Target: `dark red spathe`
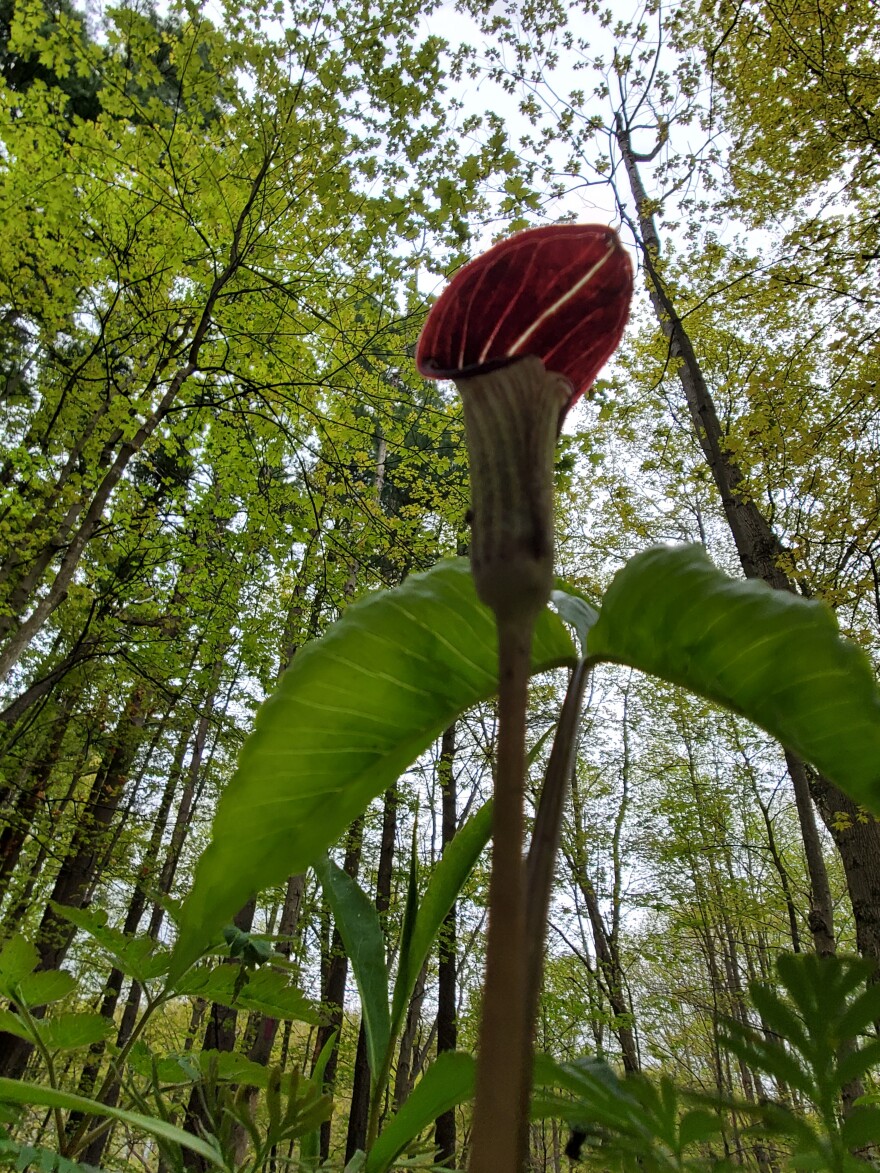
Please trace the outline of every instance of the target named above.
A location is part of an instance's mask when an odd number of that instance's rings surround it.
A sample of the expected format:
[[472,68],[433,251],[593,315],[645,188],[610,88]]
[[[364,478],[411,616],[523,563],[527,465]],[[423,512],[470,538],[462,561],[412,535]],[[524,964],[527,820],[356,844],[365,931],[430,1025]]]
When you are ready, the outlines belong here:
[[633,285],[632,266],[615,230],[603,225],[570,224],[529,229],[507,238],[460,269],[432,308],[418,342],[415,361],[420,374],[430,378],[466,378],[530,355],[539,356],[547,370],[565,376],[572,385],[571,405],[591,384],[618,344],[627,321]]

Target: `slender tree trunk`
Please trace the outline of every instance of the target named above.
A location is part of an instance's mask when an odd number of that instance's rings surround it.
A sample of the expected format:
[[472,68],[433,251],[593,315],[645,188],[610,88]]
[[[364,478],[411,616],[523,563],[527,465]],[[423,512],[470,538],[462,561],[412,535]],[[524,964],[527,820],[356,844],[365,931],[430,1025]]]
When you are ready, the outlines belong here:
[[[198,721],[192,750],[169,842],[157,884],[158,890],[163,894],[171,893],[182,849],[191,825],[191,819],[204,781],[202,768],[207,740],[213,718],[218,676],[216,676]],[[153,906],[147,933],[152,939],[157,939],[164,917],[164,909],[157,900]],[[218,660],[215,672],[222,670],[222,661]],[[230,697],[227,693],[227,706]]]
[[[320,529],[316,527],[312,531],[299,568],[287,608],[279,656],[278,679],[289,668],[304,638],[308,638],[304,607],[311,555]],[[291,952],[291,938],[297,929],[305,886],[305,873],[300,873],[289,877],[279,924],[280,941],[278,951],[289,957]],[[269,1061],[278,1029],[278,1019],[262,1015],[253,1020],[254,1035],[248,1053],[250,1060],[266,1065]],[[316,617],[312,615],[312,622],[316,622]]]
[[[1,938],[21,930],[24,920],[32,910],[32,897],[44,865],[50,854],[50,839],[45,835],[35,856],[29,865],[27,879],[17,891],[10,885],[10,895],[13,899],[4,914],[0,934]],[[62,823],[68,809],[72,803],[80,782],[86,770],[90,749],[87,743],[81,747],[78,759],[70,772],[70,778],[64,795],[53,804],[53,815],[58,824]]]
[[85,634],[94,617],[90,614],[79,637],[66,655],[46,672],[35,680],[17,696],[6,704],[0,715],[0,723],[11,726],[18,722],[31,707],[50,693],[69,672],[99,655],[101,643],[99,636]]
[[[457,908],[454,902],[441,928],[438,950],[438,980],[437,1047],[438,1054],[457,1049],[457,952],[456,948]],[[456,728],[454,723],[444,731],[438,768],[442,800],[442,818],[441,837],[444,852],[455,835],[457,830],[457,787],[454,767]],[[436,1164],[454,1167],[456,1145],[456,1125],[455,1110],[451,1109],[437,1118],[435,1128]]]
[[[215,663],[202,709],[195,727],[195,733],[173,828],[165,858],[155,886],[162,894],[170,892],[179,858],[203,782],[202,769],[207,738],[211,726],[219,681],[224,663],[221,656]],[[136,1025],[142,992],[138,982],[131,981],[116,1038],[117,1049],[126,1045]],[[112,1130],[108,1130],[92,1141],[82,1158],[89,1164],[99,1166]],[[164,917],[162,905],[158,901],[153,904],[151,917],[144,936],[157,940]],[[121,1089],[120,1081],[115,1079],[101,1100],[109,1106],[116,1107]],[[169,794],[170,780],[163,796],[173,802],[173,793]],[[145,888],[140,888],[143,899],[148,899]],[[186,750],[186,742],[182,739],[178,746]],[[158,859],[158,846],[152,857]],[[137,920],[144,914],[142,907]]]
[[805,765],[800,758],[786,750],[785,756],[789,774],[792,780],[797,811],[802,834],[810,884],[810,902],[809,925],[816,953],[822,956],[833,956],[836,951],[833,920],[833,900],[814,812]]
[[[122,930],[127,937],[132,937],[137,931],[148,901],[147,889],[155,861],[158,856],[176,790],[179,783],[191,731],[188,727],[179,737],[165,787],[152,826],[150,838],[141,869],[131,897]],[[81,1073],[78,1089],[79,1095],[92,1096],[106,1045],[103,1041],[90,1046],[88,1060]],[[106,981],[100,1009],[101,1016],[110,1019],[114,1017],[121,993],[124,980],[123,970],[113,966]],[[67,1130],[82,1119],[82,1113],[72,1113]]]
[[596,960],[596,976],[614,1016],[611,1026],[617,1038],[625,1071],[630,1075],[640,1072],[640,1064],[633,1026],[633,1014],[626,995],[626,982],[616,934],[607,928],[593,884],[588,874],[585,848],[587,832],[576,772],[572,773],[572,797],[574,828],[574,843],[567,853],[574,878],[586,906],[592,930]]
[[[80,908],[93,880],[96,863],[100,858],[110,826],[116,814],[147,714],[143,688],[138,684],[132,693],[101,768],[95,778],[85,812],[77,824],[66,854],[56,877],[50,903],[46,906],[35,942],[41,970],[57,968],[64,959],[75,932],[74,926],[54,911],[53,904]],[[32,1047],[23,1040],[0,1033],[0,1074],[20,1079]]]
[[[745,576],[765,580],[772,588],[797,593],[794,584],[781,566],[782,545],[748,491],[742,470],[727,445],[717,412],[691,339],[670,298],[658,269],[660,242],[638,166],[641,157],[633,150],[629,129],[622,113],[617,113],[616,132],[636,210],[635,230],[640,241],[651,301],[673,358],[679,359],[678,374],[696,436],[712,474]],[[803,790],[804,765],[794,754],[785,753],[792,779],[810,876],[812,905],[810,923],[816,951],[823,955],[834,951],[834,930],[830,891],[815,820],[807,816]],[[880,868],[854,867],[854,859],[843,860],[856,922],[867,920],[858,934],[866,949],[877,947],[876,927],[880,921]],[[872,859],[880,858],[880,824],[871,822],[864,838]],[[845,798],[829,781],[823,789],[829,803],[843,805]],[[880,961],[880,952],[867,954]]]
[[787,911],[792,948],[793,953],[801,952],[800,932],[798,923],[797,912],[791,889],[790,878],[784,861],[779,851],[769,809],[762,797],[750,769],[749,774],[752,785],[752,793],[762,813],[768,845],[773,865],[779,877]]
[[[359,1030],[346,1144],[345,1163],[349,1162],[356,1152],[366,1148],[371,1088],[371,1074],[368,1062],[366,1033],[362,1016]],[[382,922],[390,904],[392,877],[397,827],[398,795],[397,788],[393,787],[385,792],[383,819],[377,875],[375,906]]]
[[843,864],[849,897],[853,908],[858,951],[864,956],[880,961],[880,850],[878,844],[880,829],[876,816],[860,807],[822,775],[809,768],[807,772],[812,796],[840,855]]
[[[277,946],[278,952],[289,957],[291,953],[291,937],[297,932],[305,887],[305,873],[298,873],[288,879],[286,891],[278,926],[278,934],[281,939]],[[253,1041],[248,1051],[248,1058],[264,1065],[268,1064],[273,1048],[278,1027],[278,1020],[261,1014],[256,1021]]]
[[60,701],[59,709],[45,738],[38,762],[22,781],[22,786],[14,807],[3,812],[3,817],[6,821],[0,832],[0,902],[5,896],[10,878],[18,862],[23,844],[30,832],[35,812],[46,796],[53,771],[57,763],[69,724],[73,705],[73,696],[67,693]]
[[[237,1020],[237,1012],[234,1008],[213,1003],[209,1011],[201,1051],[231,1052],[235,1049]],[[183,1128],[194,1135],[214,1134],[219,1124],[216,1115],[217,1105],[209,1101],[206,1095],[206,1086],[203,1080],[193,1086],[188,1103]],[[251,930],[256,907],[256,899],[251,899],[239,912],[233,920],[239,930],[246,933]],[[205,1159],[190,1150],[183,1150],[183,1164],[186,1169],[199,1173],[206,1173],[213,1168]]]
[[[336,1036],[324,1070],[324,1083],[328,1090],[333,1090],[338,1065],[339,1043],[343,1020],[343,1006],[348,973],[348,961],[339,932],[334,929],[329,947],[329,955],[324,959],[322,1000],[327,1009],[327,1017],[317,1030],[313,1058],[313,1070],[319,1056],[332,1035]],[[363,815],[350,825],[347,837],[343,869],[352,879],[356,879],[360,864],[363,841]],[[322,1122],[320,1133],[320,1152],[322,1161],[328,1161],[330,1149],[332,1118]]]
[[395,1110],[399,1111],[412,1091],[415,1080],[415,1073],[419,1066],[418,1059],[414,1060],[415,1041],[421,1018],[421,1013],[425,995],[427,975],[427,962],[422,966],[414,987],[407,1013],[405,1025],[401,1035],[398,1051],[398,1060],[395,1077],[393,1096]]

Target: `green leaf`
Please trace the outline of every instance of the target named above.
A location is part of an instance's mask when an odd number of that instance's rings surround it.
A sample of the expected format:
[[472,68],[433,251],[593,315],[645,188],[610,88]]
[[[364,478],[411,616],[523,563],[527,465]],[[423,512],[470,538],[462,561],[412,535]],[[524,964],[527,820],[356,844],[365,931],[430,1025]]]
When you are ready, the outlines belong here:
[[853,1108],[843,1121],[841,1127],[841,1136],[847,1147],[854,1148],[876,1144],[880,1139],[880,1109],[863,1106]]
[[[220,798],[209,845],[198,865],[193,889],[181,910],[180,931],[171,969],[175,978],[187,968],[252,894],[312,865],[372,799],[389,786],[461,712],[494,694],[497,684],[497,636],[492,613],[477,600],[467,561],[453,558],[409,579],[398,589],[374,595],[352,605],[323,638],[304,647],[258,714],[254,730],[244,746],[238,769]],[[533,648],[534,671],[575,662],[575,650],[560,618],[548,610],[538,621]]]
[[[564,1097],[544,1094],[535,1097],[532,1106],[532,1117],[556,1116],[592,1135],[608,1132],[614,1134],[620,1144],[632,1146],[643,1156],[653,1141],[656,1122],[637,1100],[635,1092],[640,1091],[643,1098],[650,1098],[652,1090],[646,1081],[620,1080],[606,1063],[585,1056],[568,1063],[559,1063],[550,1056],[539,1054],[535,1056],[534,1081],[536,1088],[561,1088],[568,1094]],[[653,1097],[656,1106],[658,1094],[654,1090]]]
[[168,1123],[164,1120],[108,1106],[78,1095],[44,1086],[33,1085],[22,1081],[0,1077],[0,1102],[35,1105],[107,1117],[118,1120],[138,1130],[179,1145],[198,1154],[214,1165],[224,1169],[223,1156],[208,1142]]
[[31,974],[38,964],[38,955],[34,946],[22,936],[16,934],[6,942],[0,952],[0,991],[5,997],[12,998],[14,989],[22,979]]
[[225,964],[213,967],[198,967],[188,972],[175,986],[176,992],[233,1007],[260,1012],[274,1018],[315,1023],[321,1018],[318,1009],[301,991],[290,983],[284,974],[268,968],[250,973],[246,982],[239,986],[241,966],[232,964]]
[[319,1085],[323,1082],[325,1070],[336,1044],[338,1032],[333,1030],[324,1046],[314,1066],[311,1079],[314,1084]]
[[551,593],[551,602],[564,621],[575,629],[584,656],[587,652],[589,634],[599,618],[599,611],[582,595],[573,586],[557,580],[557,588]]
[[36,971],[39,961],[36,949],[23,937],[16,935],[6,942],[0,955],[0,995],[16,1003],[31,1007],[43,1005],[63,999],[76,989],[75,979],[68,972],[61,970]]
[[161,976],[167,971],[170,960],[170,951],[160,949],[149,936],[130,937],[118,930],[107,926],[106,913],[102,910],[76,908],[51,902],[55,911],[91,937],[105,950],[119,969],[142,984],[151,978]]
[[440,1115],[473,1096],[475,1065],[473,1056],[458,1052],[447,1052],[440,1054],[418,1083],[399,1112],[389,1122],[368,1154],[364,1173],[384,1173],[404,1148]]
[[223,931],[223,936],[229,948],[231,957],[242,961],[244,965],[251,967],[258,967],[266,963],[273,955],[272,942],[241,930],[233,923],[226,926]]
[[48,1050],[74,1050],[103,1041],[115,1032],[115,1025],[113,1021],[96,1013],[86,1012],[67,1012],[41,1022],[39,1028],[41,1037]]
[[556,725],[550,725],[541,735],[527,753],[527,767],[531,767],[537,760],[545,744],[556,732]]
[[434,868],[416,914],[411,938],[402,950],[394,991],[391,1020],[394,1033],[399,1028],[417,977],[447,914],[489,840],[491,833],[492,805],[491,801],[484,804],[458,831],[446,848],[441,858]]
[[778,1036],[782,1038],[802,1052],[809,1046],[808,1036],[803,1022],[786,1002],[781,999],[773,988],[754,981],[749,987],[752,1002],[761,1016],[762,1022]]
[[414,819],[413,826],[406,896],[399,940],[399,960],[392,999],[391,1016],[392,1046],[399,1033],[402,1017],[400,1009],[401,1003],[406,1001],[406,990],[413,990],[418,971],[412,973],[412,942],[419,910],[418,891],[418,820]]
[[744,715],[820,769],[857,801],[880,812],[880,698],[869,663],[861,651],[840,636],[834,614],[823,604],[770,588],[760,581],[731,579],[714,567],[701,546],[657,547],[634,557],[615,577],[605,597],[598,621],[589,636],[590,657],[623,663],[688,688]]
[[786,1050],[781,1042],[767,1040],[750,1028],[734,1020],[725,1019],[719,1032],[722,1045],[747,1065],[772,1076],[776,1081],[785,1083],[809,1096],[814,1093],[814,1082],[811,1075],[798,1061],[795,1055]]
[[19,1038],[25,1039],[29,1041],[34,1041],[34,1036],[28,1025],[27,1021],[20,1015],[11,1010],[0,1010],[0,1031],[6,1032]]
[[[310,1170],[318,1166],[320,1159],[320,1129],[315,1129],[303,1134],[300,1143],[300,1161],[304,1169]],[[324,1046],[314,1066],[310,1082],[317,1087],[322,1086],[325,1070],[329,1059],[335,1048],[338,1032],[333,1031]]]
[[880,985],[874,984],[861,993],[848,1005],[836,1024],[837,1030],[841,1037],[848,1038],[853,1038],[862,1033],[867,1033],[875,1022],[880,1020]]
[[16,1170],[22,1171],[37,1168],[43,1173],[101,1173],[96,1167],[85,1163],[73,1161],[51,1150],[28,1144],[24,1144],[0,1138],[0,1165],[4,1165],[9,1161],[13,1161]]
[[835,1079],[839,1087],[843,1087],[871,1071],[876,1071],[880,1066],[880,1039],[872,1039],[863,1046],[847,1053],[839,1060],[835,1074]]
[[390,1040],[388,973],[385,955],[386,944],[375,905],[355,881],[332,861],[325,858],[314,865],[350,961],[360,996],[365,1029],[370,1070],[375,1080],[380,1071],[387,1052]]
[[[222,1081],[229,1081],[239,1084],[249,1084],[262,1089],[267,1088],[272,1073],[272,1069],[241,1054],[233,1052],[210,1050],[204,1050],[197,1053],[196,1061],[203,1075]],[[295,1075],[291,1072],[281,1078],[280,1089],[285,1092],[289,1091]],[[181,1069],[185,1056],[180,1055]]]
[[62,1000],[76,990],[76,979],[65,970],[47,970],[33,973],[22,979],[19,985],[19,998],[30,1007],[39,1006]]
[[722,1131],[723,1125],[720,1117],[704,1109],[696,1108],[687,1111],[681,1119],[679,1130],[679,1144],[682,1149],[694,1144],[702,1144],[708,1141]]
[[165,1055],[155,1055],[141,1038],[132,1046],[128,1054],[127,1061],[128,1067],[142,1077],[160,1084],[178,1084],[191,1083],[201,1077],[201,1071],[192,1052],[172,1053]]

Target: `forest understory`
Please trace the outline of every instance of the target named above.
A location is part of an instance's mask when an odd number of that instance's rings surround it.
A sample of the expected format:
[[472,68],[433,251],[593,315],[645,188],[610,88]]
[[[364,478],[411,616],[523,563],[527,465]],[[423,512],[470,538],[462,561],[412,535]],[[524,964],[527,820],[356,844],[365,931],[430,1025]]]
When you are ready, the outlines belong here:
[[[325,3],[291,0],[75,8],[69,0],[0,0],[0,1167],[46,1173],[425,1169],[545,1173],[567,1170],[856,1170],[880,1167],[880,206],[880,12],[874,0],[694,0],[606,10],[598,0]],[[580,358],[599,359],[552,417],[547,587],[521,651],[524,765],[510,748],[505,622],[480,579],[488,452],[533,434],[507,398],[479,437],[466,394],[476,378],[546,360],[529,326],[510,351],[491,353],[515,304],[540,317],[538,260],[518,284],[488,248],[518,231],[597,223],[632,305],[619,349],[606,290],[585,316]],[[520,1156],[499,1155],[481,1107],[482,1009],[499,990],[526,1031],[524,1086],[504,1086]],[[486,252],[452,378],[424,378],[429,309],[446,330],[454,274]],[[505,842],[525,907],[504,979],[483,976]],[[501,835],[501,781],[511,767],[524,796],[522,842]],[[532,499],[530,457],[500,497]],[[464,362],[470,329],[487,334],[478,370]]]

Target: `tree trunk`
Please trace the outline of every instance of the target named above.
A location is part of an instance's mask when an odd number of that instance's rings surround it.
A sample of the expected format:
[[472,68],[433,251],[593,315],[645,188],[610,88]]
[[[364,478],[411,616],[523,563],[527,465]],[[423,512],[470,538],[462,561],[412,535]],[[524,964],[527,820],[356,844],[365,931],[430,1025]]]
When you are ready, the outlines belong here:
[[67,693],[60,701],[58,713],[46,735],[38,761],[22,780],[22,785],[14,809],[8,809],[2,813],[6,822],[0,833],[0,902],[5,896],[10,878],[18,862],[23,844],[30,832],[35,812],[46,796],[51,776],[60,754],[65,735],[69,725],[74,699]]
[[[214,1003],[210,1008],[201,1051],[231,1052],[235,1049],[237,1018],[237,1012],[234,1008]],[[207,1100],[205,1081],[195,1083],[190,1094],[183,1126],[185,1130],[197,1136],[204,1134],[216,1134],[219,1124],[217,1117],[217,1105]],[[256,908],[256,899],[251,899],[234,918],[234,925],[242,932],[250,932]],[[204,1158],[190,1150],[182,1150],[184,1168],[199,1173],[206,1173],[213,1168]]]
[[[313,1056],[313,1070],[319,1056],[333,1034],[336,1036],[324,1070],[324,1083],[326,1088],[332,1092],[338,1065],[339,1043],[343,1020],[343,1006],[348,973],[348,961],[339,932],[334,929],[327,956],[323,959],[322,972],[323,983],[322,1000],[327,1009],[327,1018],[318,1028]],[[350,826],[347,836],[343,869],[352,879],[356,879],[360,864],[363,841],[363,816],[359,816]],[[332,1118],[322,1122],[320,1133],[320,1153],[322,1161],[328,1161],[330,1149]]]
[[[438,979],[437,1046],[438,1055],[446,1051],[454,1051],[457,1046],[457,953],[456,946],[457,908],[454,902],[441,928],[438,946]],[[456,727],[454,723],[443,732],[438,770],[442,799],[442,821],[441,832],[443,851],[447,848],[457,832],[457,786],[454,766]],[[455,1110],[451,1109],[437,1118],[435,1128],[436,1164],[454,1168],[456,1145],[456,1125]]]
[[412,1090],[415,1079],[415,1070],[418,1066],[418,1062],[414,1062],[414,1052],[416,1036],[421,1018],[421,1012],[425,994],[427,974],[427,960],[423,965],[415,984],[407,1013],[406,1022],[400,1039],[393,1095],[395,1110],[399,1112]]
[[858,950],[864,956],[880,961],[880,847],[880,825],[874,815],[860,807],[822,775],[808,767],[807,773],[812,797],[841,857],[849,896],[853,909]]
[[[633,149],[629,129],[621,112],[616,116],[616,136],[625,165],[636,210],[637,238],[640,242],[652,303],[671,356],[680,360],[678,374],[696,436],[712,474],[745,576],[765,580],[772,588],[797,593],[795,586],[780,564],[783,551],[778,538],[747,490],[742,470],[728,448],[714,403],[691,339],[668,294],[657,267],[660,243],[638,167],[639,157]],[[826,954],[835,950],[830,889],[815,821],[807,812],[803,791],[803,763],[794,754],[785,753],[792,778],[810,877],[812,906],[810,920],[816,952]],[[865,867],[851,856],[843,861],[853,905],[860,947],[877,950],[877,925],[880,918],[880,869]],[[880,859],[880,824],[871,820],[859,845],[868,849],[869,858]],[[828,804],[842,810],[848,799],[829,781],[823,789]],[[865,954],[880,961],[880,951]]]
[[[183,768],[184,759],[191,732],[188,728],[180,735],[161,800],[154,819],[150,838],[141,869],[131,897],[122,930],[127,937],[132,937],[137,931],[148,901],[147,888],[152,873],[153,863],[158,857],[175,793]],[[88,1059],[80,1076],[78,1094],[89,1097],[93,1094],[106,1044],[102,1041],[91,1046]],[[113,967],[106,981],[100,1009],[101,1016],[110,1019],[114,1017],[123,986],[124,972],[117,967]],[[82,1113],[71,1113],[67,1131],[82,1120]],[[104,1152],[102,1142],[100,1152]]]
[[571,786],[574,829],[574,843],[566,852],[574,879],[586,905],[592,931],[596,961],[596,978],[614,1016],[611,1026],[619,1044],[624,1070],[629,1074],[636,1074],[641,1070],[633,1026],[633,1014],[626,995],[625,977],[616,933],[607,928],[592,881],[588,875],[586,853],[587,831],[576,773],[573,771]]
[[[94,779],[86,810],[76,825],[72,839],[55,881],[50,903],[46,906],[35,942],[41,970],[58,968],[65,956],[75,933],[74,926],[54,911],[53,904],[81,907],[93,881],[96,864],[100,857],[127,780],[130,767],[139,744],[139,735],[147,716],[143,686],[137,685],[117,726],[112,745],[108,748],[103,765]],[[0,1033],[0,1074],[20,1079],[32,1047],[23,1040]]]
[[[366,1148],[370,1104],[371,1076],[368,1063],[366,1033],[362,1016],[358,1039],[346,1144],[345,1163],[349,1162],[356,1152]],[[399,797],[396,787],[390,787],[384,795],[384,808],[376,886],[375,907],[383,923],[390,903],[397,823]]]

